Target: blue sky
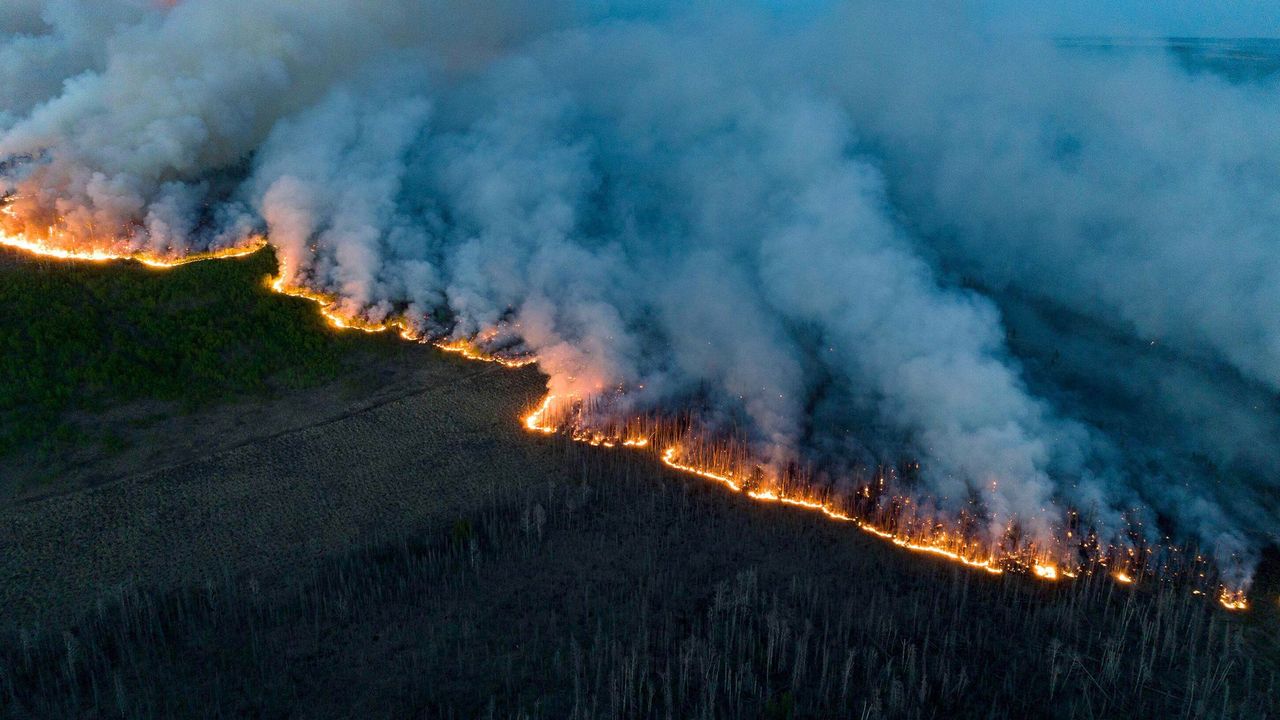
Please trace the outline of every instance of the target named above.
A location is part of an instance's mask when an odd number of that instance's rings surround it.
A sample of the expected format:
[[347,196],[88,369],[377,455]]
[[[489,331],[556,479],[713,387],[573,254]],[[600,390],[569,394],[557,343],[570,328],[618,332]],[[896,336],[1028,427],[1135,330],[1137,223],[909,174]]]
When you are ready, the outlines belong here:
[[[940,6],[968,5],[978,22],[999,33],[1065,35],[1264,37],[1280,38],[1280,0],[931,0]],[[839,0],[756,0],[778,10],[800,11]],[[638,8],[672,4],[667,0],[595,0],[615,6]],[[896,0],[881,0],[890,4]],[[689,1],[673,3],[678,6]]]
[[1237,37],[1280,37],[1280,0],[971,0],[977,13],[984,16],[993,29],[1004,32],[1022,33],[1075,34],[1224,36]]

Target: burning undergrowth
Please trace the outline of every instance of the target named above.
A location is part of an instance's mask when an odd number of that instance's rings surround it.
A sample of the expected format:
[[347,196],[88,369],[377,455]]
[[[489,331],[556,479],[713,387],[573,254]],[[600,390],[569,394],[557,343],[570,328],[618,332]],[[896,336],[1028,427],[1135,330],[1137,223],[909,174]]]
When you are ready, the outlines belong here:
[[622,389],[585,400],[548,395],[523,420],[529,432],[562,435],[592,446],[656,452],[665,466],[712,481],[760,502],[788,505],[818,512],[833,520],[848,523],[907,550],[938,555],[991,574],[1020,573],[1046,581],[1073,580],[1083,575],[1108,575],[1124,585],[1139,579],[1214,597],[1228,610],[1248,607],[1244,591],[1223,575],[1218,565],[1191,544],[1177,545],[1170,536],[1151,542],[1138,513],[1126,518],[1122,532],[1100,527],[1080,510],[1069,509],[1051,537],[1026,532],[1015,519],[993,528],[993,519],[976,495],[960,510],[932,502],[921,488],[919,464],[911,461],[830,472],[810,462],[764,463],[750,439],[728,433],[709,434],[704,412],[641,416],[611,407],[610,397],[625,402],[626,393]]

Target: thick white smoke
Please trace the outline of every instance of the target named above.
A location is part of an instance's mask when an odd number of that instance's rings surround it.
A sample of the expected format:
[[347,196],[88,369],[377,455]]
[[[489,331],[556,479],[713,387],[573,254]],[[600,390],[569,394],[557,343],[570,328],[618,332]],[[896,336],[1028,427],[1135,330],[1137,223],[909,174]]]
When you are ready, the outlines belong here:
[[139,1],[18,3],[0,12],[0,191],[11,193],[10,233],[58,223],[74,241],[175,253],[233,244],[263,230],[281,255],[290,281],[339,295],[344,312],[374,320],[402,314],[427,331],[465,336],[492,329],[537,357],[556,393],[586,396],[624,388],[629,408],[664,407],[697,396],[711,402],[707,422],[738,422],[772,461],[809,459],[834,466],[919,458],[925,494],[944,509],[978,502],[996,533],[1012,521],[1044,535],[1073,507],[1115,532],[1123,514],[1152,521],[1145,532],[1197,539],[1225,556],[1276,541],[1277,488],[1264,469],[1277,454],[1275,397],[1280,388],[1280,98],[1276,82],[1233,83],[1153,55],[1137,58],[986,39],[929,5],[838,3],[785,17],[720,2],[714,10],[615,12],[562,2],[191,0],[169,8]]

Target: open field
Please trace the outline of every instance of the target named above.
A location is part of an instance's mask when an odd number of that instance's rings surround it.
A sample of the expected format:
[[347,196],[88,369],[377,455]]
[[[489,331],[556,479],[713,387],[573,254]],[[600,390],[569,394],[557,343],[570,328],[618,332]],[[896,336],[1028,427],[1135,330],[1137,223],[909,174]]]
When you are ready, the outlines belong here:
[[[335,369],[290,386],[266,365],[195,403],[140,391],[85,407],[66,407],[49,422],[100,428],[125,407],[163,408],[147,426],[125,428],[129,450],[88,453],[78,465],[0,500],[0,717],[471,717],[1268,718],[1280,713],[1280,610],[1272,586],[1249,613],[1235,616],[1182,592],[1120,586],[1104,578],[1056,586],[1012,575],[993,577],[909,553],[804,511],[756,504],[660,466],[640,453],[606,451],[524,433],[515,420],[543,391],[538,373],[463,361],[431,349],[356,334],[332,355]],[[260,269],[231,262],[227,293],[255,287]],[[0,460],[0,467],[14,472],[31,458],[17,453]],[[180,283],[195,266],[146,279]],[[256,303],[293,303],[263,294]],[[189,292],[222,293],[215,283]]]

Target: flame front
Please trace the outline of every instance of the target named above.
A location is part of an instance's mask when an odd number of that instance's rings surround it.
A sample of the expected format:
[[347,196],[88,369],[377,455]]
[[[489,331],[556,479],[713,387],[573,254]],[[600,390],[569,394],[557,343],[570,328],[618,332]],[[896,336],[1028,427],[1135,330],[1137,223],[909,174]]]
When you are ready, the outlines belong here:
[[[1095,566],[1068,566],[1051,560],[1043,550],[1031,547],[1021,552],[995,553],[983,544],[966,539],[965,534],[954,530],[939,529],[929,522],[915,526],[893,527],[856,516],[832,502],[818,498],[756,487],[758,481],[728,470],[683,459],[680,443],[663,444],[659,458],[665,466],[683,473],[711,481],[757,502],[780,504],[817,512],[831,520],[849,524],[905,550],[939,557],[966,567],[997,575],[1012,571],[1048,582],[1078,579],[1081,575],[1107,570],[1109,563],[1116,567],[1108,573],[1117,584],[1133,586],[1137,582],[1133,571],[1126,564],[1136,563],[1139,554],[1131,549]],[[548,394],[522,420],[527,430],[546,435],[563,434],[577,441],[605,447],[621,446],[643,448],[650,447],[652,438],[664,434],[660,428],[645,436],[630,433],[612,434],[606,431],[589,430],[570,420],[555,420],[575,401]],[[1249,608],[1245,591],[1219,587],[1217,600],[1224,609],[1237,611]]]
[[[905,550],[927,554],[997,576],[1014,569],[1045,581],[1075,578],[1086,569],[1064,567],[1048,560],[1035,550],[1001,556],[966,538],[964,533],[928,525],[920,527],[895,528],[855,516],[827,500],[756,487],[750,478],[736,477],[732,470],[722,470],[682,458],[680,444],[665,444],[658,457],[669,468],[717,483],[756,502],[780,504],[817,512],[832,520],[849,524]],[[341,310],[340,298],[288,281],[289,270],[282,261],[278,275],[267,279],[267,287],[278,293],[315,302],[326,321],[336,329],[351,329],[369,333],[393,331],[406,340],[430,343],[441,350],[469,359],[516,369],[536,362],[534,357],[509,357],[489,352],[471,340],[431,338],[405,316],[393,316],[376,322]],[[259,236],[235,247],[183,255],[165,255],[136,250],[115,251],[104,247],[83,248],[50,228],[44,240],[32,240],[29,236],[0,233],[0,246],[45,258],[87,262],[132,261],[154,269],[166,269],[200,261],[248,256],[265,248],[268,242]],[[563,434],[575,441],[606,448],[623,447],[647,451],[659,430],[638,421],[619,431],[595,430],[582,423],[556,421],[557,404],[573,405],[574,400],[549,394],[521,420],[528,431],[544,435]],[[1239,611],[1249,608],[1245,592],[1220,586],[1217,600],[1224,609]],[[1125,568],[1110,572],[1116,582],[1127,585],[1136,582]],[[0,207],[0,213],[12,219],[12,207]]]
[[821,501],[781,495],[773,491],[747,491],[728,474],[724,475],[690,465],[682,464],[678,459],[679,447],[671,446],[662,453],[662,461],[667,466],[683,472],[719,482],[734,492],[741,493],[756,501],[783,504],[819,512],[833,520],[854,524],[862,530],[910,551],[932,554],[993,574],[1002,574],[1004,571],[993,557],[972,557],[963,547],[964,543],[957,538],[953,540],[943,537],[927,542],[920,542],[897,534],[851,516]]
[[37,256],[60,260],[100,263],[118,261],[133,261],[154,269],[168,269],[206,260],[244,257],[262,250],[267,244],[264,239],[256,238],[243,245],[182,256],[165,256],[144,252],[115,253],[104,249],[69,249],[0,233],[0,246]]

